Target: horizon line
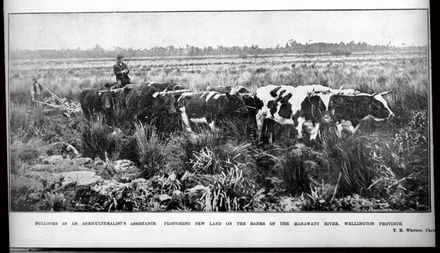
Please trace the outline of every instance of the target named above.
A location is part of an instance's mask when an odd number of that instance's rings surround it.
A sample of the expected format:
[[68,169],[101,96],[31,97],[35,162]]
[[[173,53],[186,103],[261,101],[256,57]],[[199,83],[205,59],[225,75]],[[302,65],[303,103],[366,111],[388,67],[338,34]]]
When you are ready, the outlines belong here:
[[[186,46],[178,45],[161,45],[155,46],[148,48],[134,48],[130,46],[125,47],[115,46],[112,48],[106,48],[98,44],[92,47],[86,48],[76,47],[78,48],[15,48],[9,48],[9,51],[23,51],[27,50],[34,51],[48,51],[77,50],[81,50],[83,51],[88,50],[92,50],[97,47],[107,51],[122,50],[152,50],[155,48],[162,48],[173,47],[177,49],[182,48],[192,47],[199,48],[204,48],[211,47],[215,49],[219,47],[232,48],[236,47],[241,48],[247,47],[256,46],[260,49],[276,49],[277,46],[285,47],[288,42],[280,43],[276,45],[267,47],[261,47],[257,44],[245,45],[233,45],[229,46],[225,45],[184,45]],[[425,47],[429,46],[429,43],[421,45],[416,45],[412,44],[408,45],[402,45],[390,44],[391,42],[387,44],[370,44],[365,42],[359,41],[354,41],[354,44],[364,43],[371,47],[380,47],[401,48],[399,49],[414,47]],[[350,44],[351,40],[350,42],[339,41],[341,42],[314,42],[309,44],[305,44],[298,42],[299,45],[304,46],[308,45],[325,44],[336,44],[344,43],[345,45]]]

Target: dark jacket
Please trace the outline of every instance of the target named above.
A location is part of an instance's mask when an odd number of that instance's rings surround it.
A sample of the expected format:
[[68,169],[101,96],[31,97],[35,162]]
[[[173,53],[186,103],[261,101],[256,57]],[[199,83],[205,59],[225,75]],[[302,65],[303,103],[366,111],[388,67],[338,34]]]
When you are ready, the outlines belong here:
[[126,86],[125,85],[130,83],[130,79],[128,76],[129,71],[126,73],[122,73],[120,72],[126,69],[128,70],[128,68],[126,64],[122,62],[119,65],[118,63],[113,66],[114,70],[114,74],[116,75],[116,81],[122,80],[121,81],[122,86]]

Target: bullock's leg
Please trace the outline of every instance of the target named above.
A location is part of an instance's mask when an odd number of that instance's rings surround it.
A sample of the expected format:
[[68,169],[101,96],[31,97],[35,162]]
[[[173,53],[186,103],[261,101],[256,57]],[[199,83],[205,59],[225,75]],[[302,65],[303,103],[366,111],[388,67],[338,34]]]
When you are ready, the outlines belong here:
[[338,138],[341,138],[342,136],[342,132],[343,128],[342,123],[336,122],[336,133]]
[[342,138],[342,132],[344,129],[348,130],[348,132],[352,135],[354,135],[357,131],[359,128],[361,124],[360,123],[355,127],[353,126],[351,121],[342,120],[341,122],[336,124],[337,130],[337,132],[338,138]]
[[321,124],[317,123],[312,127],[310,134],[310,140],[316,140],[317,137],[319,132],[320,125]]
[[218,130],[215,125],[215,121],[214,120],[208,124],[211,130],[211,131],[215,132],[219,131]]
[[297,138],[302,138],[302,135],[303,125],[305,121],[305,118],[301,117],[298,117],[297,122],[298,120],[298,125],[296,127],[298,133]]
[[274,140],[275,123],[273,120],[266,120],[267,130],[266,130],[269,134],[269,144],[272,144]]
[[264,121],[266,115],[263,111],[259,111],[256,115],[257,131],[257,141],[259,142],[261,140],[261,136],[263,127]]
[[212,132],[216,132],[219,130],[216,128],[215,121],[215,117],[213,115],[209,114],[207,115],[206,115],[204,119],[210,128]]
[[192,132],[192,129],[191,128],[189,119],[186,113],[185,107],[182,107],[180,108],[182,120],[185,126],[187,131]]
[[360,126],[360,122],[356,127],[353,126],[351,121],[347,121],[349,122],[348,129],[353,136],[355,133],[356,133]]
[[90,112],[88,109],[83,109],[83,114],[86,120],[90,120],[91,113]]

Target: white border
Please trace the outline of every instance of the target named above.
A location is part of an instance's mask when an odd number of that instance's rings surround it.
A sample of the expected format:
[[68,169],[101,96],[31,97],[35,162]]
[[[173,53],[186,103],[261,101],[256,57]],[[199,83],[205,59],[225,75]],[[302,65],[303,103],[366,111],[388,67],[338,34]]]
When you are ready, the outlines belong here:
[[[74,213],[15,213],[10,216],[12,225],[10,229],[11,247],[79,247],[83,248],[92,247],[129,247],[133,248],[144,247],[385,247],[410,247],[435,246],[435,233],[425,231],[433,226],[434,215],[430,213],[423,214],[407,213],[396,214],[390,213],[371,213],[367,214],[347,213],[319,213],[314,214],[306,213]],[[59,225],[64,221],[71,223],[75,221],[79,223],[91,221],[125,221],[128,225],[133,221],[156,222],[156,226],[85,226]],[[345,226],[343,222],[375,222],[375,226]],[[196,226],[195,221],[212,222],[222,222],[222,226]],[[192,224],[188,226],[164,226],[165,221],[170,222],[184,221]],[[320,226],[293,226],[292,222],[320,222]],[[378,222],[396,222],[402,222],[403,226],[379,226]],[[58,222],[58,226],[36,226],[34,222]],[[324,221],[329,222],[338,222],[340,226],[323,226]],[[265,226],[250,226],[250,222],[265,222]],[[417,229],[422,229],[424,232],[407,232],[406,228]],[[281,226],[279,222],[290,222],[291,226]],[[245,221],[247,226],[237,226],[237,222]],[[403,232],[394,232],[394,229],[403,229]],[[268,222],[276,222],[273,226]],[[225,224],[232,221],[232,225]]]
[[151,0],[126,0],[122,1],[118,0],[83,0],[67,1],[53,0],[7,0],[5,6],[6,13],[27,12],[87,12],[118,11],[185,11],[218,10],[279,10],[294,9],[298,10],[311,9],[396,9],[419,8],[429,8],[429,0],[372,0],[364,1],[342,0],[297,0],[293,1],[289,0],[274,0],[270,1],[244,0],[224,0],[220,1],[186,0],[163,0],[159,1]]

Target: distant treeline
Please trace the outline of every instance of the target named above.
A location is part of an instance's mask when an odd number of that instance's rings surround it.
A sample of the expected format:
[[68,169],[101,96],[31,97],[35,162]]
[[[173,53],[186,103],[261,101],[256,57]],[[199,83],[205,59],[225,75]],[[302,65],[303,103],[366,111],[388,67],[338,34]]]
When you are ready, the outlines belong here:
[[326,53],[334,55],[347,55],[357,52],[426,52],[427,46],[410,46],[398,47],[390,46],[370,45],[364,42],[355,43],[354,41],[347,43],[308,43],[304,44],[291,40],[283,46],[279,45],[271,48],[261,48],[257,45],[246,46],[240,47],[236,46],[230,47],[218,46],[214,47],[210,46],[201,48],[193,46],[177,47],[172,46],[162,47],[154,47],[150,49],[116,48],[112,50],[107,50],[98,45],[90,49],[80,49],[40,50],[14,50],[10,52],[11,59],[53,59],[76,58],[114,58],[117,54],[121,54],[128,58],[132,56],[139,57],[176,56],[198,56],[221,55],[236,55],[244,58],[250,56],[264,54],[307,54]]

